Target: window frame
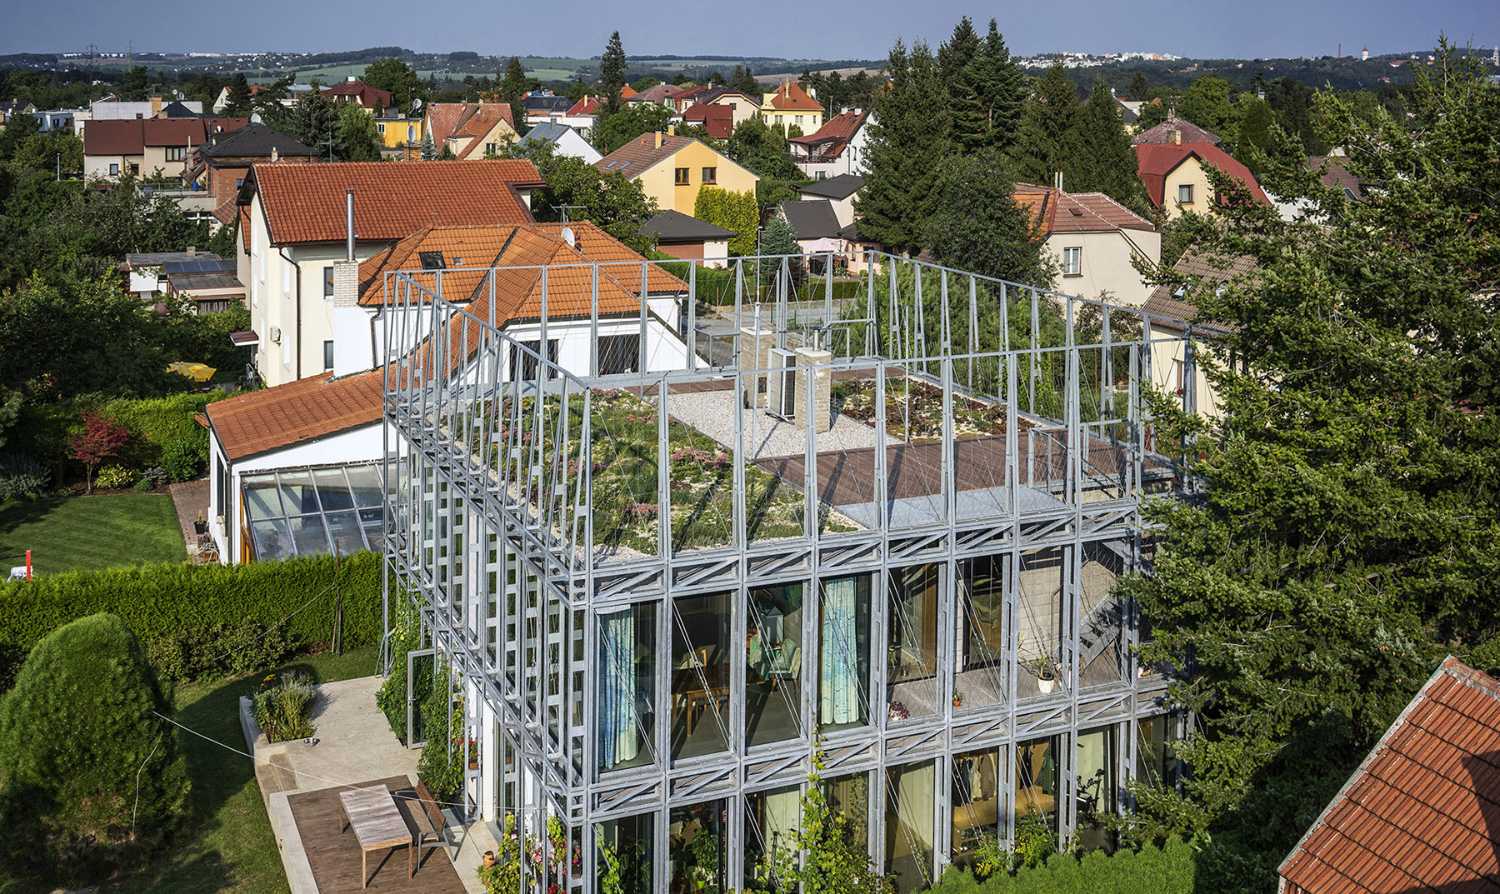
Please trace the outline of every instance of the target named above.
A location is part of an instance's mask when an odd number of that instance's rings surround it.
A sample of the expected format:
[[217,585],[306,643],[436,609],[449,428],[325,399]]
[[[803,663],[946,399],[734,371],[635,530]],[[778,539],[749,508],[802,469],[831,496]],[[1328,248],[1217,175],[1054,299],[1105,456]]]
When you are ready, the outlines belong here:
[[1083,246],[1065,246],[1062,251],[1063,257],[1063,276],[1068,277],[1077,277],[1082,276],[1082,260]]
[[330,371],[334,369],[335,345],[334,340],[323,340],[324,371]]
[[691,167],[676,167],[674,170],[674,186],[686,186],[691,185],[690,178]]
[[702,185],[717,185],[717,166],[702,166],[700,173],[701,181]]
[[[1177,205],[1191,205],[1195,203],[1195,191],[1194,184],[1185,183],[1177,185]],[[1186,195],[1185,199],[1182,197]]]

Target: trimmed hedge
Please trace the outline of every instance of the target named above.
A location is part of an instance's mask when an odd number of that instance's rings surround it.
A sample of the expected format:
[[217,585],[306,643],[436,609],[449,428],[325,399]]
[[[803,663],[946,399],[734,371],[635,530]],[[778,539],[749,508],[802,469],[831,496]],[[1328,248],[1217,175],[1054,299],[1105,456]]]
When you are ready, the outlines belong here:
[[206,469],[208,458],[208,432],[194,421],[194,415],[203,411],[206,404],[223,396],[220,392],[185,392],[156,398],[110,400],[98,408],[100,413],[124,426],[133,436],[129,451],[134,465],[140,468],[164,467],[173,480],[190,480]]
[[332,636],[338,592],[343,593],[343,643],[347,648],[376,643],[381,635],[380,602],[381,554],[361,553],[338,560],[329,555],[231,566],[164,563],[96,571],[69,572],[0,585],[0,691],[6,687],[33,645],[65,623],[102,611],[119,615],[153,656],[180,647],[184,633],[204,632],[203,649],[226,651],[236,646],[212,634],[227,627],[271,627],[296,610],[284,628],[284,635],[302,647],[328,643]]
[[934,894],[1073,894],[1193,894],[1195,883],[1196,853],[1191,845],[1179,839],[1173,839],[1161,846],[1147,845],[1139,850],[1122,850],[1111,855],[1096,851],[1079,858],[1064,854],[1053,855],[1042,867],[1018,870],[1014,875],[1000,873],[981,882],[965,871],[951,870],[930,890]]

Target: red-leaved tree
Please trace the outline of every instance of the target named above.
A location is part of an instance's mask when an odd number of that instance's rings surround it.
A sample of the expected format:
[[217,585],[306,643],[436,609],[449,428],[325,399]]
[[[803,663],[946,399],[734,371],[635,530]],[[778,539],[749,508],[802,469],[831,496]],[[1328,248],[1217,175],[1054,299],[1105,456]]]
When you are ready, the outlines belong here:
[[112,456],[128,441],[129,433],[124,427],[113,421],[91,412],[83,415],[84,430],[70,440],[72,457],[86,466],[86,493],[91,494],[94,469],[104,460]]

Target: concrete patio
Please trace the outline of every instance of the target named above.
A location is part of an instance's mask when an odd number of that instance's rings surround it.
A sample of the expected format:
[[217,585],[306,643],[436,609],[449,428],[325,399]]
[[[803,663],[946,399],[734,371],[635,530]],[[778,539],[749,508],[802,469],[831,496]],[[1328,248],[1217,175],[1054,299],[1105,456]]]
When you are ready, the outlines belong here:
[[[374,700],[382,678],[373,676],[317,685],[312,720],[317,729],[313,739],[271,744],[248,722],[245,733],[255,757],[255,770],[292,894],[333,894],[361,890],[358,881],[359,851],[352,831],[339,830],[336,820],[336,790],[384,784],[393,790],[416,784],[419,750],[407,748],[396,738]],[[372,858],[369,890],[398,891],[461,891],[484,894],[476,873],[484,851],[496,846],[482,823],[473,823],[463,832],[462,843],[450,866],[447,852],[427,852],[414,879],[408,879],[405,852]],[[410,825],[414,822],[413,804],[397,801]]]

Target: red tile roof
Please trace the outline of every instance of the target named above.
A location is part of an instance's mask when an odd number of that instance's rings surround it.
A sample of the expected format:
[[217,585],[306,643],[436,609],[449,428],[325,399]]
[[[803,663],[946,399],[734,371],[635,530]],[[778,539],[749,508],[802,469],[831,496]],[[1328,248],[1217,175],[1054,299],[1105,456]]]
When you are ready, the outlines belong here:
[[867,112],[845,112],[831,118],[820,128],[811,134],[788,138],[789,142],[799,143],[810,148],[818,144],[836,142],[841,143],[832,154],[836,155],[858,131],[868,117]]
[[[415,271],[426,268],[432,252],[442,253],[443,261],[443,293],[450,302],[482,300],[488,313],[488,269],[501,266],[583,264],[595,261],[612,266],[601,266],[601,313],[637,313],[641,281],[639,264],[645,259],[590,221],[549,223],[514,226],[435,227],[423,229],[360,264],[360,304],[369,308],[385,303],[385,274],[400,270]],[[590,314],[592,268],[549,271],[548,318]],[[503,306],[497,305],[496,325],[503,326],[519,313],[540,317],[540,271],[529,271],[535,275],[523,295],[500,296]],[[650,265],[646,287],[649,294],[667,294],[687,291],[686,283],[657,265]],[[568,247],[561,236],[565,226],[574,232],[576,250]],[[436,273],[417,277],[431,287],[437,282]],[[622,306],[612,303],[618,295],[630,296]]]
[[1223,141],[1219,136],[1184,119],[1171,117],[1161,123],[1138,134],[1131,140],[1134,145],[1151,144],[1194,143],[1205,142],[1221,145]]
[[542,185],[537,168],[528,160],[486,160],[478,161],[434,161],[307,164],[293,163],[254,164],[251,177],[264,209],[273,245],[314,242],[336,242],[345,239],[345,194],[351,187],[355,192],[357,238],[369,241],[397,241],[426,226],[531,223],[532,216],[514,189]]
[[328,373],[207,404],[205,412],[228,459],[233,462],[313,439],[324,437],[378,422],[382,414],[383,371],[378,369],[335,379]]
[[[644,134],[634,139],[615,151],[595,162],[595,166],[605,174],[620,173],[628,179],[636,177],[696,141],[688,137],[657,132]],[[656,142],[660,137],[660,145]]]
[[1057,233],[1113,232],[1124,229],[1155,231],[1155,226],[1103,193],[1068,193],[1049,187],[1018,183],[1014,188],[1013,199],[1027,210],[1041,235],[1048,236]]
[[1134,147],[1138,161],[1138,173],[1153,204],[1158,207],[1164,206],[1165,177],[1190,157],[1196,158],[1206,166],[1214,167],[1243,184],[1249,191],[1253,199],[1262,204],[1270,204],[1268,199],[1249,169],[1210,142],[1174,144],[1138,144]]
[[1278,869],[1288,891],[1309,894],[1393,894],[1410,891],[1500,892],[1500,682],[1450,657],[1439,667]]
[[784,111],[823,111],[823,107],[794,80],[788,79],[780,84],[770,98],[770,106],[774,109]]
[[123,156],[143,154],[144,147],[177,146],[201,146],[207,142],[211,134],[236,130],[248,121],[243,118],[167,118],[103,120],[89,121],[84,131],[84,154],[98,156]]
[[349,81],[326,88],[321,93],[326,96],[339,97],[348,97],[367,108],[390,108],[393,98],[391,92],[374,87],[361,81]]
[[728,139],[733,133],[733,109],[726,105],[703,103],[697,103],[686,110],[683,115],[684,122],[691,125],[702,126],[707,134],[714,139]]
[[512,131],[516,130],[511,104],[502,102],[481,102],[477,103],[430,103],[427,109],[427,128],[434,144],[439,150],[449,138],[467,138],[472,141],[460,150],[458,158],[468,158],[480,145],[479,141],[500,121],[504,121]]
[[597,115],[599,110],[600,104],[598,97],[591,95],[585,95],[578,100],[569,109],[566,114],[568,117],[581,116]]

